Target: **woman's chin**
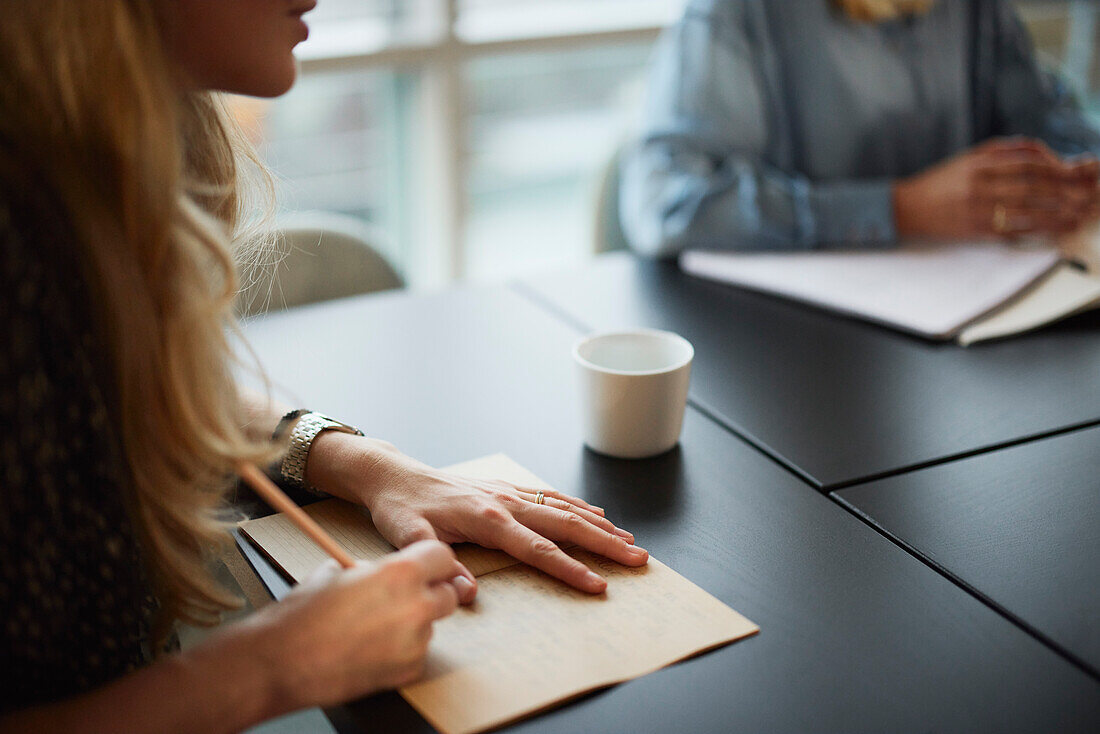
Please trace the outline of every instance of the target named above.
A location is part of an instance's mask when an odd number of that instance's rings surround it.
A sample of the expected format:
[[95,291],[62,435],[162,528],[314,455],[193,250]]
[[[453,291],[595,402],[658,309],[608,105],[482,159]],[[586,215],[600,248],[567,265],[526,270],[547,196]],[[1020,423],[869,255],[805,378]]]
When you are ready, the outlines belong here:
[[262,73],[240,80],[230,88],[225,90],[233,93],[256,97],[269,98],[281,96],[292,88],[296,80],[298,72],[297,61],[291,55],[286,62],[278,64],[273,64],[265,68]]

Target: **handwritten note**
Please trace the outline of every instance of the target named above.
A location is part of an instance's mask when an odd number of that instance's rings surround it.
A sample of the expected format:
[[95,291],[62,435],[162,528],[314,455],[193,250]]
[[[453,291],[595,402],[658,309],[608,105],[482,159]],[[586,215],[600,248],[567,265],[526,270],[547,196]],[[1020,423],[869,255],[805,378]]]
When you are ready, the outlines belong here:
[[[436,624],[424,678],[399,691],[413,707],[443,734],[472,734],[507,723],[592,690],[625,681],[757,632],[759,627],[652,557],[646,567],[628,568],[576,547],[566,551],[609,581],[607,591],[599,596],[586,595],[498,551],[463,545],[455,551],[479,579],[478,601]],[[326,558],[284,518],[278,515],[241,524],[244,532],[293,579],[301,580]],[[393,549],[372,526],[368,513],[340,500],[325,500],[305,509],[355,557],[375,560]],[[456,473],[479,478],[501,478],[526,487],[547,487],[543,482],[506,457],[499,455],[449,468]]]

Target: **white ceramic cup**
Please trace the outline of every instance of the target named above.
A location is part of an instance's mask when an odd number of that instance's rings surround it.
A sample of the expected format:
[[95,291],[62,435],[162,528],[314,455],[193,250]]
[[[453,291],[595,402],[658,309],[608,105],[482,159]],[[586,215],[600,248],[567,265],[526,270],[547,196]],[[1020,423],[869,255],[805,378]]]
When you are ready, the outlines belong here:
[[579,371],[581,409],[584,415],[585,441],[589,447],[600,453],[620,458],[643,458],[663,453],[676,445],[679,439],[686,402],[694,350],[688,341],[675,333],[656,330],[638,330],[597,334],[581,340],[574,346],[573,355]]

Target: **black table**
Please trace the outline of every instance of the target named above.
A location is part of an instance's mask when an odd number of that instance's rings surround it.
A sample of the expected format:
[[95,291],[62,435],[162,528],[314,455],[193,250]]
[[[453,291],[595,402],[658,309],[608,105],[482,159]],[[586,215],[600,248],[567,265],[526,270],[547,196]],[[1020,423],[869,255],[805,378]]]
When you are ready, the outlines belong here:
[[930,342],[772,297],[686,276],[673,264],[641,261],[616,253],[576,271],[524,281],[521,290],[582,330],[648,327],[671,329],[691,340],[696,348],[691,395],[694,404],[819,488],[832,489],[1055,432],[1100,422],[1100,313],[1092,312],[1032,334],[968,348]]
[[[441,465],[503,451],[563,491],[574,492],[600,504],[658,558],[762,626],[759,635],[564,706],[508,729],[533,732],[804,731],[1094,731],[1100,724],[1100,684],[1001,615],[698,411],[688,410],[681,447],[657,459],[632,462],[603,458],[582,448],[569,353],[576,332],[515,292],[474,290],[424,297],[395,295],[360,298],[274,316],[248,326],[247,333],[276,382],[294,387],[294,404],[333,412],[431,463]],[[340,731],[427,732],[431,728],[396,695],[385,693],[328,712]]]
[[948,574],[1100,678],[1100,428],[1091,428],[1021,445],[839,491],[835,495],[847,506]]

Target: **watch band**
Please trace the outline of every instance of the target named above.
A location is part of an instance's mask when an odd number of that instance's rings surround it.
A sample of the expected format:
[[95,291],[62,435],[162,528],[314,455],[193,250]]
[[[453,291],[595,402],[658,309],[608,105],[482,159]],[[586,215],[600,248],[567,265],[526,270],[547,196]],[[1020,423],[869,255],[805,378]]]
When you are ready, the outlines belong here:
[[356,435],[365,435],[359,429],[322,414],[314,412],[307,412],[298,419],[290,433],[289,448],[280,466],[280,474],[285,481],[294,486],[316,491],[305,482],[306,463],[311,446],[317,435],[326,430],[334,430]]
[[271,436],[272,441],[277,443],[282,441],[286,436],[291,425],[295,421],[299,418],[311,412],[309,409],[296,409],[290,411],[281,417]]

